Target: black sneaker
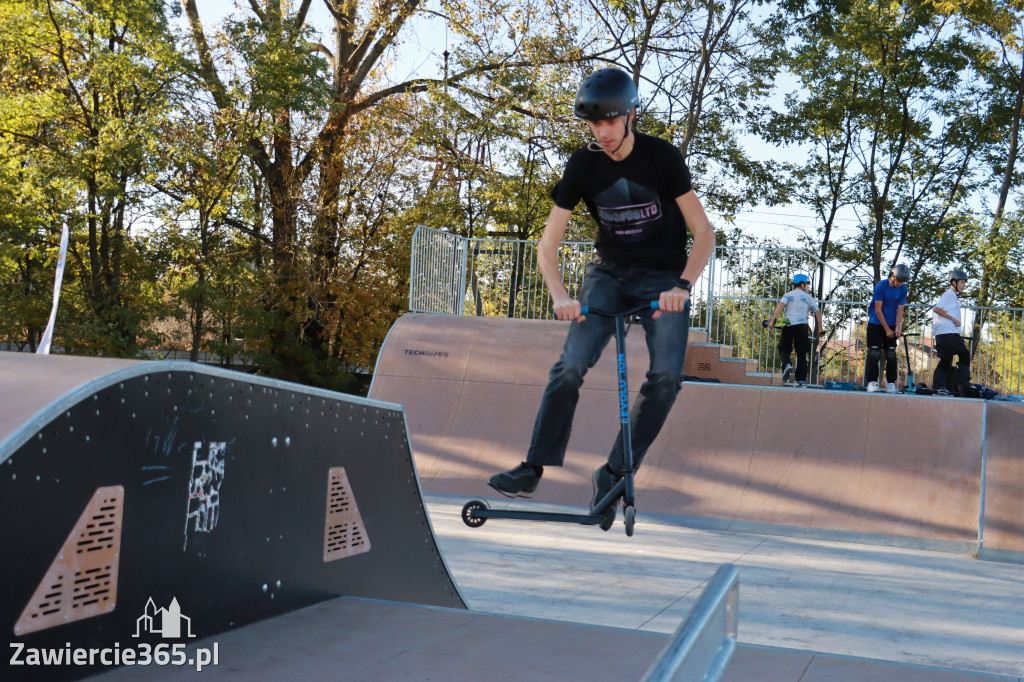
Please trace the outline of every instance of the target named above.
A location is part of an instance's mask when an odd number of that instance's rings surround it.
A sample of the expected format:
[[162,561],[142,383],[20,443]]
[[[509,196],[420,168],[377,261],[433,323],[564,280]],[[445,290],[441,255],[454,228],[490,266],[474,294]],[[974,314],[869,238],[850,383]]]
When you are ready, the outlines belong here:
[[783,367],[783,372],[782,376],[783,382],[788,382],[792,379],[793,371],[793,366],[789,363],[785,363]]
[[494,475],[489,479],[488,484],[500,493],[508,497],[519,497],[528,498],[532,496],[538,485],[541,475],[533,466],[524,462],[511,470]]
[[[607,465],[602,465],[592,476],[594,495],[591,502],[591,510],[605,497],[622,477],[611,471]],[[599,527],[606,531],[610,529],[615,520],[618,503],[618,497],[599,513],[604,517]]]

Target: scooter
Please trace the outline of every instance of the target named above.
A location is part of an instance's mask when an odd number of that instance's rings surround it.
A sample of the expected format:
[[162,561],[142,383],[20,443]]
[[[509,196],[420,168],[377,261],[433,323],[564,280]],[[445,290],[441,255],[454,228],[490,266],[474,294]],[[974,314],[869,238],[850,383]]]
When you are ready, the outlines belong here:
[[908,339],[911,337],[919,337],[920,333],[906,333],[901,335],[904,345],[907,368],[907,376],[904,388],[904,393],[915,393],[916,390],[915,379],[909,348],[909,343]]
[[[623,313],[615,313],[585,306],[581,307],[581,315],[593,314],[615,319],[616,354],[619,414],[623,449],[624,475],[602,499],[590,508],[587,514],[560,513],[524,510],[492,509],[484,500],[471,500],[464,505],[461,518],[470,527],[481,527],[487,519],[495,518],[597,525],[604,520],[603,513],[622,496],[625,532],[627,536],[633,536],[635,523],[635,495],[634,480],[635,472],[631,441],[625,346],[625,318],[648,309],[658,310],[658,301],[653,301],[648,304]],[[689,306],[683,312],[674,314],[689,314]]]

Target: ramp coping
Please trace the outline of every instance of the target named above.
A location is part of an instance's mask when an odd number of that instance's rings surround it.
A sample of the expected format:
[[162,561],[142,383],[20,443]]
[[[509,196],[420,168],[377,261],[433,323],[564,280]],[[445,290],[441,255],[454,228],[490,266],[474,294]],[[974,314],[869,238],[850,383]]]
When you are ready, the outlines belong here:
[[[980,467],[981,471],[979,487],[978,528],[977,546],[976,555],[981,556],[984,545],[984,533],[986,502],[986,483],[988,478],[987,453],[987,438],[983,437],[981,441],[980,454]],[[981,433],[986,435],[988,423],[988,404],[981,411]]]
[[[85,398],[119,382],[150,374],[165,372],[192,372],[227,380],[239,380],[277,390],[299,391],[312,396],[327,398],[336,398],[340,395],[345,395],[346,399],[364,406],[398,410],[404,412],[402,405],[304,385],[181,360],[165,360],[133,364],[79,384],[36,412],[6,438],[0,440],[0,464],[6,461],[10,455],[27,442],[40,427],[54,418],[57,414],[78,403]],[[406,432],[408,438],[408,425],[406,421]],[[90,358],[81,358],[86,362]]]
[[670,682],[674,680],[703,680],[707,682],[718,682],[724,674],[727,665],[736,647],[738,630],[738,572],[734,564],[723,564],[718,568],[687,617],[679,626],[670,642],[644,675],[641,682]]

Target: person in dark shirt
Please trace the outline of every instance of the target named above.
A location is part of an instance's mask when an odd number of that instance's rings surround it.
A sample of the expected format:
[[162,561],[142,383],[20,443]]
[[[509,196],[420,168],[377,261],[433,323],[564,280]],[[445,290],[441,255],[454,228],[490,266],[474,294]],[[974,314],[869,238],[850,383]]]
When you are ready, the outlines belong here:
[[[608,311],[626,310],[657,299],[660,307],[640,314],[650,354],[650,367],[630,414],[634,464],[637,468],[664,424],[680,389],[688,337],[690,289],[705,267],[715,246],[715,233],[693,188],[689,171],[679,150],[667,141],[633,131],[640,96],[631,77],[621,69],[609,68],[594,72],[581,83],[574,106],[575,117],[586,120],[595,140],[572,154],[553,194],[554,202],[538,248],[539,268],[552,298],[556,319],[572,322],[560,359],[553,365],[536,419],[526,460],[513,469],[492,476],[488,484],[508,497],[530,497],[537,487],[545,466],[562,466],[584,374],[595,364],[614,331],[614,320],[596,315],[582,316],[581,305]],[[579,300],[572,298],[563,284],[557,254],[573,210],[581,200],[597,223],[596,259],[588,265]],[[602,500],[624,474],[621,433],[611,448],[607,463],[593,473],[593,505]],[[606,531],[614,523],[616,505],[610,506],[600,527]],[[688,234],[694,239],[687,255]]]

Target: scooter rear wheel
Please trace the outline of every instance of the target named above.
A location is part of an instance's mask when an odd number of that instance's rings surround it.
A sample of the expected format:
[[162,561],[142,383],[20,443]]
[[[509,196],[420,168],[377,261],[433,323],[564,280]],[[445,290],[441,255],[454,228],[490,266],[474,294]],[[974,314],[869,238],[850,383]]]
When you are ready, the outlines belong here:
[[624,522],[626,535],[630,537],[633,536],[635,521],[635,507],[630,505],[624,507],[623,511],[624,513]]
[[486,503],[480,500],[471,500],[465,504],[462,510],[462,519],[467,526],[474,527],[480,527],[486,522],[486,518],[476,516],[474,512],[479,509],[487,509],[488,507]]

